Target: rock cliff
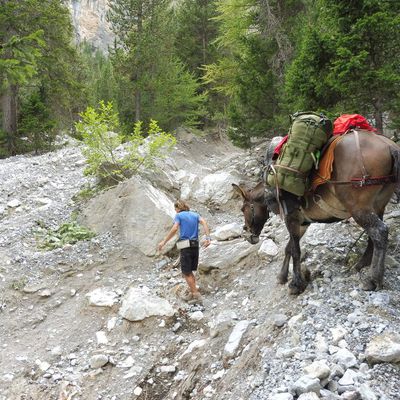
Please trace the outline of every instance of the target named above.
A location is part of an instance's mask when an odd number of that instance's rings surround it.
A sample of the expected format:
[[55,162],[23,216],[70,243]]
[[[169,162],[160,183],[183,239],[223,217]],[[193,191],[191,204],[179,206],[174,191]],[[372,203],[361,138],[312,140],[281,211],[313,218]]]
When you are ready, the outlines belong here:
[[71,11],[72,22],[75,30],[77,44],[86,41],[94,46],[94,47],[107,52],[107,47],[113,43],[113,35],[106,19],[106,15],[108,8],[108,0],[68,0],[67,4]]

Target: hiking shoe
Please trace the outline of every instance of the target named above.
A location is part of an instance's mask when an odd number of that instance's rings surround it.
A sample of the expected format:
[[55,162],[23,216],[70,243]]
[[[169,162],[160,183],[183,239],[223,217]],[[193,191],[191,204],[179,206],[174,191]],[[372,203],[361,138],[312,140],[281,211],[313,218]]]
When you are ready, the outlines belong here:
[[192,299],[188,300],[188,303],[191,304],[203,304],[203,299],[200,293],[195,293],[197,294],[192,294]]
[[188,302],[189,301],[193,300],[193,294],[189,292],[190,293],[184,293],[180,295],[180,298],[183,300]]

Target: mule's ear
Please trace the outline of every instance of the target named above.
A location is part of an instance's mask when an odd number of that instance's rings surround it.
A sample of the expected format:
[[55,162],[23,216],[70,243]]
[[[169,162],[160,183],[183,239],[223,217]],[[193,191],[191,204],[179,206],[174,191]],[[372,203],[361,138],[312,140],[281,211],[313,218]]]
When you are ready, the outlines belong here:
[[252,196],[254,199],[258,199],[263,197],[264,196],[265,186],[263,182],[259,182],[251,191],[252,192]]
[[232,186],[235,191],[240,194],[243,199],[247,199],[248,198],[248,194],[247,194],[246,190],[237,185],[233,183],[232,182]]

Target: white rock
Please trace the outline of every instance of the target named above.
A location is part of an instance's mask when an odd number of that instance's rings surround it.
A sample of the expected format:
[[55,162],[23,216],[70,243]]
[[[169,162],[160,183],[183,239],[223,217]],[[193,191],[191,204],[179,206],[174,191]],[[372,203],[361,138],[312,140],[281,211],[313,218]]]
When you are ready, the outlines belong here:
[[357,360],[353,353],[346,349],[340,349],[334,354],[333,358],[336,363],[342,366],[347,369],[357,365]]
[[365,353],[367,360],[371,363],[387,362],[392,363],[400,363],[400,335],[396,333],[387,333],[373,338],[368,344]]
[[118,296],[116,292],[108,288],[98,288],[86,294],[86,298],[88,296],[89,304],[95,306],[112,307],[118,300]]
[[21,205],[21,201],[18,200],[18,199],[14,199],[10,201],[7,204],[8,207],[11,208],[16,208],[20,206]]
[[233,329],[226,344],[224,348],[224,355],[226,358],[230,358],[234,356],[239,346],[240,342],[250,323],[250,321],[244,320],[242,320],[237,323]]
[[97,332],[96,333],[96,339],[98,344],[107,344],[108,342],[108,340],[105,332],[103,331],[99,331]]
[[222,242],[212,242],[212,244],[203,251],[200,251],[198,270],[206,272],[216,269],[224,269],[236,264],[241,260],[246,257],[257,252],[260,244],[253,245],[243,239],[234,239],[234,240]]
[[192,342],[185,351],[179,358],[180,359],[182,358],[193,351],[195,349],[203,347],[208,341],[207,339],[200,339]]
[[316,392],[314,393],[319,394],[321,388],[319,379],[317,378],[312,378],[306,375],[301,377],[293,384],[293,389],[296,393],[298,395],[305,393],[312,392]]
[[160,368],[160,372],[163,373],[174,373],[176,371],[176,367],[172,365],[167,365],[169,366],[161,366]]
[[62,350],[61,346],[57,346],[52,349],[51,350],[51,354],[54,355],[60,355],[62,354]]
[[294,398],[292,394],[288,393],[279,393],[275,394],[271,394],[268,398],[268,400],[293,400]]
[[340,326],[336,326],[338,327],[332,328],[330,330],[332,334],[332,341],[333,345],[337,345],[339,342],[339,341],[343,339],[347,333],[347,331],[344,327]]
[[213,232],[213,236],[216,240],[221,241],[223,241],[239,237],[241,236],[243,230],[242,225],[241,225],[237,223],[230,223],[216,228],[214,234]]
[[135,388],[133,393],[137,396],[140,396],[143,390],[142,388],[138,386],[138,387]]
[[338,381],[339,385],[343,386],[347,386],[352,385],[357,381],[357,376],[359,375],[353,370],[349,369],[348,368],[342,378]]
[[107,326],[107,330],[110,331],[115,328],[117,321],[117,317],[112,317],[109,321],[108,319]]
[[373,391],[368,385],[364,383],[365,384],[361,384],[358,390],[361,396],[362,400],[377,400],[378,398],[376,394]]
[[297,400],[319,400],[320,398],[316,393],[312,392],[307,392],[309,393],[304,393],[299,396]]
[[134,358],[132,356],[128,356],[125,360],[117,364],[119,365],[116,365],[120,368],[130,368],[134,366],[135,362]]
[[172,306],[167,300],[150,293],[150,291],[146,286],[141,288],[130,288],[123,300],[119,313],[122,317],[130,321],[139,321],[152,316],[170,316],[174,315],[175,311]]
[[225,372],[225,370],[223,369],[217,372],[212,376],[212,380],[216,380],[222,378],[224,376]]
[[274,257],[275,256],[279,253],[279,248],[275,243],[274,241],[270,239],[267,239],[263,241],[258,251],[258,254],[263,255]]
[[331,371],[328,365],[327,364],[326,360],[318,360],[320,361],[316,361],[309,365],[304,368],[304,370],[306,374],[314,378],[324,379],[325,378],[329,376]]
[[194,312],[189,314],[189,318],[195,321],[199,321],[203,319],[204,317],[204,315],[202,311],[196,311]]
[[35,361],[36,364],[42,372],[43,372],[47,371],[50,367],[51,366],[48,362],[42,361],[40,361],[39,359]]
[[93,356],[90,358],[90,366],[92,369],[96,369],[100,368],[104,366],[108,363],[109,359],[107,355],[102,354],[98,354]]

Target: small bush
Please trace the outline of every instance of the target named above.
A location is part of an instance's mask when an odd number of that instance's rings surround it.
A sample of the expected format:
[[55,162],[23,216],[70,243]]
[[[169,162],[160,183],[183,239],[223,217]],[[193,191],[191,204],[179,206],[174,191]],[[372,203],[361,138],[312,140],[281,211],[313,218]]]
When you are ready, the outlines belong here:
[[71,222],[65,223],[55,230],[49,230],[45,231],[45,233],[41,235],[39,247],[46,250],[51,250],[57,248],[62,247],[67,244],[74,244],[79,241],[88,240],[94,237],[95,233],[89,229],[85,227],[81,226],[75,221]]
[[133,174],[139,173],[140,167],[153,168],[157,159],[165,157],[172,149],[176,142],[174,136],[161,130],[156,121],[151,120],[147,133],[143,129],[142,122],[136,122],[133,133],[125,136],[119,133],[120,127],[118,115],[113,109],[112,103],[99,102],[99,108],[88,107],[86,111],[80,115],[82,119],[76,123],[76,129],[86,146],[83,152],[88,164],[84,174],[96,176],[109,185],[110,181],[117,184]]

